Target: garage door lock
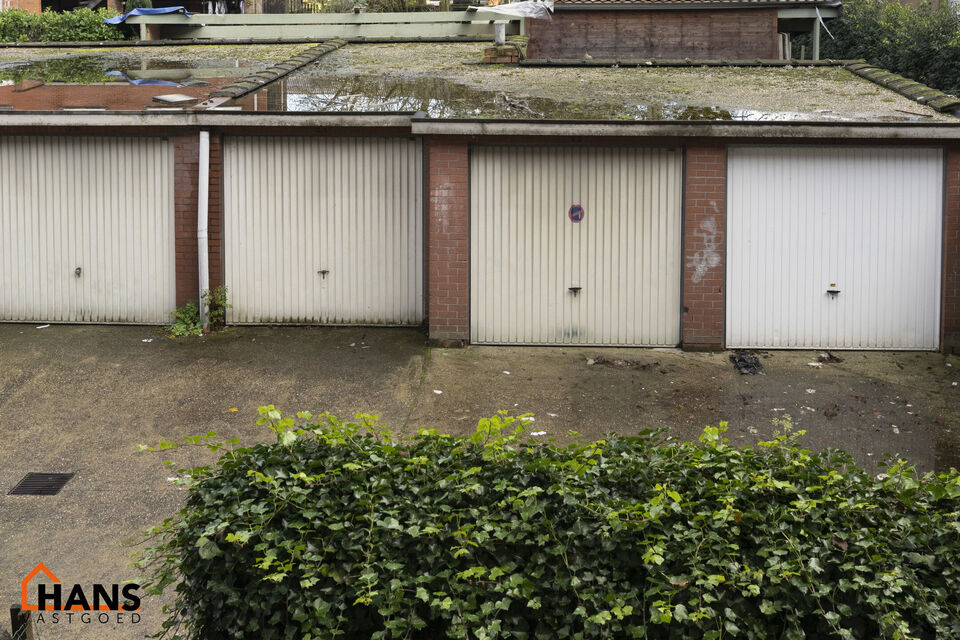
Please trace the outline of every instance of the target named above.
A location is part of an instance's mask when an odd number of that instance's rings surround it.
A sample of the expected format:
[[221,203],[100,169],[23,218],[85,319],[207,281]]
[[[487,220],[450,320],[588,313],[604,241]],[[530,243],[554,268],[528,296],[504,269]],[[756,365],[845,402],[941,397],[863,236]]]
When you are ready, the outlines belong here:
[[74,270],[75,276],[79,278],[81,276],[82,270],[79,266]]

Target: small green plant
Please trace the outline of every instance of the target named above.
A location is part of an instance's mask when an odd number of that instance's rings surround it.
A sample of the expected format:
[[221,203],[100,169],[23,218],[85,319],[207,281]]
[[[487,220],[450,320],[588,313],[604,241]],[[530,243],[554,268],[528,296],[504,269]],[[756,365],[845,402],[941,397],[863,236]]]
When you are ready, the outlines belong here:
[[228,302],[228,288],[224,285],[220,285],[214,289],[205,291],[203,295],[203,300],[208,309],[208,327],[210,331],[221,331],[225,326],[226,322],[226,310],[233,307]]
[[171,314],[173,321],[167,327],[167,331],[170,337],[178,337],[202,334],[202,327],[200,323],[199,309],[195,301],[190,300],[182,306],[177,308]]

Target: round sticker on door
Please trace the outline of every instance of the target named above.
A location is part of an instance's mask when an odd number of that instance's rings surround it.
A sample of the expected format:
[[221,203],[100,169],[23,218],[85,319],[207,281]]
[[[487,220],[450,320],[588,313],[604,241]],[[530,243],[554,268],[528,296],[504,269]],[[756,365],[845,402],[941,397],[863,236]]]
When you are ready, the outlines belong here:
[[581,222],[585,216],[585,212],[582,206],[577,204],[571,206],[568,212],[568,216],[572,222],[577,223]]

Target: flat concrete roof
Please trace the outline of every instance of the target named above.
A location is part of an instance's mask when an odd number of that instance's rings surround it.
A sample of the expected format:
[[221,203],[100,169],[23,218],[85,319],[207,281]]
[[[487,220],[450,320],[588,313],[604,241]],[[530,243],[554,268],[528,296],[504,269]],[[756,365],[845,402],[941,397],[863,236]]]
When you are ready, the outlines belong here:
[[[960,119],[910,99],[837,65],[782,64],[778,66],[725,66],[714,60],[709,65],[665,66],[650,64],[574,66],[479,65],[486,43],[348,44],[274,82],[275,74],[263,70],[309,49],[311,45],[146,47],[100,50],[0,49],[0,103],[17,102],[0,111],[0,126],[237,126],[241,127],[318,126],[400,127],[419,132],[483,135],[561,135],[563,126],[570,135],[683,136],[768,136],[850,137],[955,138]],[[203,101],[214,91],[258,72],[265,86],[235,100]],[[166,93],[185,93],[198,98],[197,103],[171,109],[151,100]],[[130,78],[107,83],[112,91],[90,91],[91,85],[103,85],[103,72],[116,67]],[[212,76],[194,86],[127,85],[127,80],[186,82]],[[56,104],[40,99],[45,92],[56,98]]]
[[741,121],[788,122],[960,122],[957,118],[942,114],[837,66],[728,67],[539,67],[469,64],[479,62],[485,43],[442,43],[434,44],[354,44],[338,49],[285,79],[285,107],[292,111],[422,111],[435,118],[602,120]]

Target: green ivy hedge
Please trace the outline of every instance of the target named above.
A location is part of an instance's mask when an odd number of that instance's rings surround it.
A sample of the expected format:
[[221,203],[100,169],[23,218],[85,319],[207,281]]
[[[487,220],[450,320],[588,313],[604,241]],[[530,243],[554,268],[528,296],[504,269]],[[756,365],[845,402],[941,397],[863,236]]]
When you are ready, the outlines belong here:
[[82,8],[71,11],[61,12],[45,11],[38,15],[19,9],[0,10],[0,42],[56,42],[121,40],[127,37],[120,27],[103,23],[104,19],[120,15],[115,11],[104,8],[93,10]]
[[[423,430],[413,439],[394,440],[365,415],[352,424],[327,415],[300,414],[300,428],[272,407],[261,408],[261,422],[277,432],[277,442],[225,453],[215,467],[180,471],[190,493],[182,513],[153,530],[138,563],[151,573],[148,594],[175,585],[176,603],[167,625],[173,637],[202,639],[451,638],[478,639],[707,638],[960,638],[960,477],[957,472],[919,477],[902,460],[876,478],[857,468],[844,452],[811,453],[795,446],[799,431],[749,449],[727,446],[721,428],[706,428],[698,443],[671,442],[661,431],[562,445],[524,436],[523,421],[502,415],[482,420],[473,437],[453,437]],[[187,440],[218,450],[214,432]],[[149,449],[177,446],[167,441]]]
[[[917,8],[886,0],[844,0],[841,17],[826,23],[836,39],[832,40],[824,33],[821,39],[821,57],[839,59],[864,59],[871,63],[941,90],[956,94],[960,91],[960,11],[951,7],[949,0],[942,0],[940,8],[934,11],[928,4]],[[794,50],[799,50],[799,41],[794,44]],[[801,40],[806,43],[809,51],[809,41]]]

